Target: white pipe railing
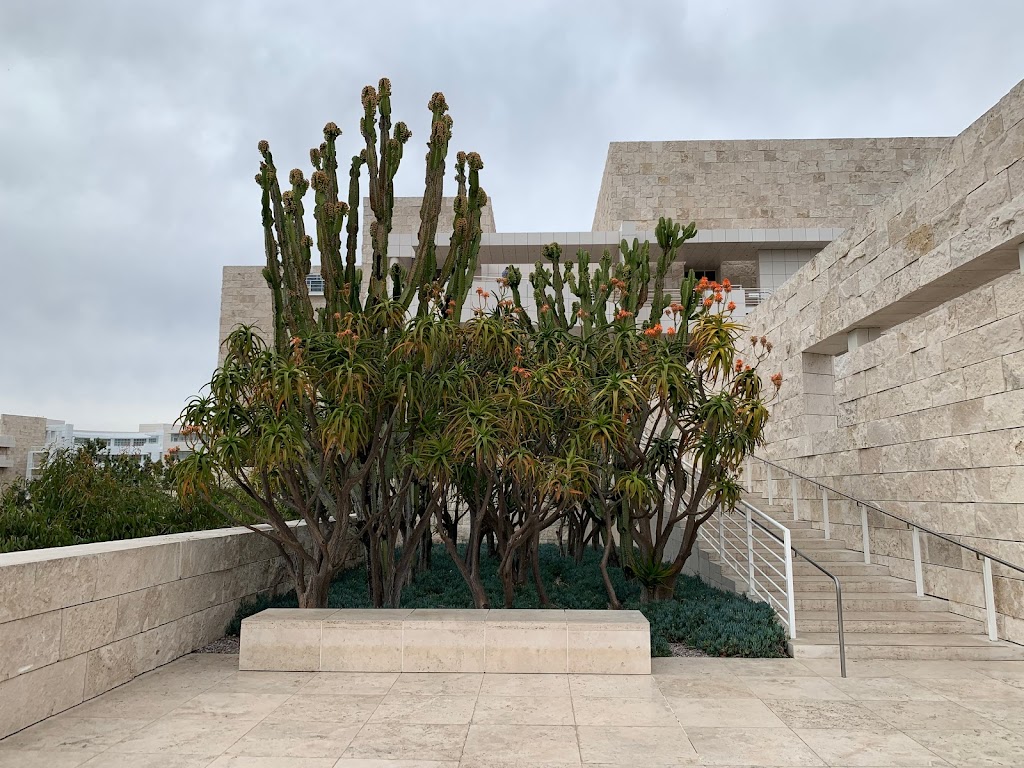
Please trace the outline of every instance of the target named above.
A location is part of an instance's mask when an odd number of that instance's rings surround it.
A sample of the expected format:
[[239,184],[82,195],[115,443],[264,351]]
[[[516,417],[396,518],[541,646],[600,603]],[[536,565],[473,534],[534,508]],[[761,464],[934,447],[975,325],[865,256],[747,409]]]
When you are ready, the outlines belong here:
[[[998,641],[998,612],[996,607],[992,563],[996,562],[1004,567],[1024,574],[1024,566],[1012,563],[961,542],[949,535],[938,532],[885,510],[872,503],[858,499],[821,483],[793,472],[784,467],[757,456],[751,456],[762,463],[765,469],[766,494],[770,504],[774,504],[774,485],[773,468],[790,477],[794,519],[799,519],[797,480],[803,480],[822,490],[822,511],[825,539],[831,538],[831,525],[829,515],[829,493],[843,498],[854,503],[860,510],[861,543],[865,565],[872,563],[869,517],[869,509],[903,523],[911,533],[911,539],[916,595],[925,596],[925,590],[922,551],[920,537],[923,532],[958,546],[974,554],[976,558],[982,561],[982,573],[986,630],[990,641]],[[749,454],[747,460],[747,488],[752,489],[754,484]]]

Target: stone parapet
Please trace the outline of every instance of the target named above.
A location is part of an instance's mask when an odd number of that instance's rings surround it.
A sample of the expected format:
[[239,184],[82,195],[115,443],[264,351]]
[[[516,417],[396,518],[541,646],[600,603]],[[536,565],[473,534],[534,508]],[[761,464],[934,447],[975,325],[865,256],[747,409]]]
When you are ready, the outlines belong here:
[[100,694],[221,637],[243,600],[276,593],[292,586],[273,543],[244,527],[209,531],[0,554],[0,738]]

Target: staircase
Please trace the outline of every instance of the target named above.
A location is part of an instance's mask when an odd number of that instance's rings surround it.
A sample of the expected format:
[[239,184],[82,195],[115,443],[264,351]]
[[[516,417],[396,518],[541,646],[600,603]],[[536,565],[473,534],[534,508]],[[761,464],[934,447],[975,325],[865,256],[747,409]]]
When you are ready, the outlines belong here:
[[[839,578],[842,585],[846,655],[851,659],[1024,660],[1024,646],[988,639],[983,622],[951,613],[946,601],[932,597],[917,597],[913,581],[892,576],[885,565],[864,563],[862,552],[848,549],[842,541],[824,539],[824,532],[809,521],[791,521],[787,511],[755,493],[744,493],[744,500],[790,528],[793,546]],[[796,626],[796,635],[789,643],[790,654],[796,658],[837,658],[839,654],[836,601],[833,581],[795,554],[793,568]],[[754,551],[778,550],[780,546],[761,530],[755,528]],[[738,588],[746,590],[746,583],[737,583]],[[717,556],[710,552],[712,562],[718,562]]]

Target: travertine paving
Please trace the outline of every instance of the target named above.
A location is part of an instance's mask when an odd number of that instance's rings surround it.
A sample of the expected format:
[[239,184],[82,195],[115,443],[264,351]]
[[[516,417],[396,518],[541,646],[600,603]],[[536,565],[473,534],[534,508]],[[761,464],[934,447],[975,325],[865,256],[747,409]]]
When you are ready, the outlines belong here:
[[833,660],[656,659],[651,676],[237,672],[238,656],[190,655],[0,741],[0,768],[510,768],[589,765],[655,768],[689,765],[740,766],[833,766],[856,767],[1024,765],[1024,661],[852,661],[849,678],[841,679]]

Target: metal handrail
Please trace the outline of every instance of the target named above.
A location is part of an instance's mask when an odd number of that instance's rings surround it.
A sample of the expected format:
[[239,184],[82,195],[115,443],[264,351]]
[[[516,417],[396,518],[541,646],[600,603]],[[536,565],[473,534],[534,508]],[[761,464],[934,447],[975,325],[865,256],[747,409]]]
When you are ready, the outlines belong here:
[[[846,678],[846,664],[845,643],[842,607],[842,593],[840,579],[810,557],[791,545],[791,550],[833,581],[836,593],[837,605],[838,639],[840,656],[841,676]],[[766,528],[755,522],[765,533],[784,544],[783,540]]]
[[[912,543],[916,591],[919,597],[924,595],[923,567],[919,537],[920,530],[975,554],[976,559],[982,560],[982,568],[987,630],[990,641],[998,641],[998,635],[992,567],[992,561],[1024,575],[1024,566],[1015,564],[920,524],[890,512],[870,502],[857,498],[814,479],[806,477],[774,462],[749,453],[747,457],[757,459],[769,468],[767,477],[769,502],[772,503],[772,494],[770,467],[774,467],[794,478],[810,483],[823,491],[823,513],[825,529],[825,537],[829,539],[828,496],[829,492],[853,502],[862,509],[862,538],[865,563],[870,563],[870,550],[869,529],[866,510],[871,509],[904,524],[912,533]],[[792,491],[794,506],[794,519],[798,516],[797,496],[794,484]]]
[[810,483],[822,489],[843,497],[860,505],[874,510],[903,523],[910,528],[914,528],[959,546],[976,554],[979,558],[985,557],[1006,567],[1024,574],[1024,566],[1014,564],[1006,561],[997,556],[958,541],[947,534],[943,534],[918,523],[909,520],[881,508],[871,502],[859,499],[822,483],[816,480],[803,476],[776,463],[755,455],[751,455],[757,460],[775,467],[790,475]]

